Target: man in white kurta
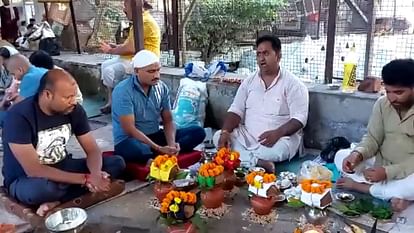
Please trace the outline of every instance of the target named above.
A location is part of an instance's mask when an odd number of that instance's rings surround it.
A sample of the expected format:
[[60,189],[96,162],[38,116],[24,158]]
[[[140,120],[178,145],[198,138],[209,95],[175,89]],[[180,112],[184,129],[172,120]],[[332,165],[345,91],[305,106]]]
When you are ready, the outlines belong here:
[[215,134],[214,139],[215,144],[219,147],[230,146],[235,150],[240,152],[242,165],[250,167],[258,165],[263,165],[270,170],[274,169],[274,162],[279,162],[290,159],[297,153],[302,141],[302,128],[306,125],[308,114],[309,102],[308,91],[305,85],[296,77],[288,71],[280,67],[279,63],[281,55],[281,46],[280,41],[277,37],[271,36],[265,36],[258,39],[256,43],[258,47],[257,52],[257,60],[260,70],[250,77],[243,81],[238,90],[233,103],[228,111],[227,116],[222,129]]

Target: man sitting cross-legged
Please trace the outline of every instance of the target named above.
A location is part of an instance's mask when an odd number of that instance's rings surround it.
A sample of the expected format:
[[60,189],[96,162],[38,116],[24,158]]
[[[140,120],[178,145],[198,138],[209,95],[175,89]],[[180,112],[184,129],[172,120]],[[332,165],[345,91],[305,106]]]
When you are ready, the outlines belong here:
[[[194,126],[176,130],[172,117],[169,90],[165,83],[160,80],[160,65],[158,56],[152,52],[147,50],[142,50],[136,54],[133,61],[135,75],[131,75],[116,86],[113,93],[112,117],[113,127],[113,132],[115,147],[115,153],[122,156],[128,162],[145,163],[159,154],[176,154],[181,151],[188,152],[204,141],[205,135],[204,129],[198,126]],[[165,129],[160,130],[160,119]]]
[[366,193],[370,193],[374,197],[386,200],[391,200],[392,206],[396,211],[403,211],[414,199],[414,190],[413,186],[414,178],[414,60],[411,59],[395,60],[383,67],[382,76],[387,95],[379,98],[374,105],[372,114],[368,125],[368,129],[361,142],[354,150],[342,150],[338,152],[335,158],[335,163],[338,168],[346,173],[345,178],[339,179],[336,186],[344,188]]
[[[85,111],[75,100],[77,89],[76,82],[70,74],[62,70],[50,70],[45,74],[40,83],[38,94],[23,100],[10,109],[5,120],[3,132],[3,144],[4,148],[3,169],[4,183],[9,195],[24,204],[35,207],[40,206],[37,212],[41,217],[61,202],[65,202],[82,195],[88,191],[95,192],[109,191],[110,185],[110,179],[119,176],[125,167],[123,159],[118,156],[102,158],[101,152],[92,136]],[[86,159],[73,159],[66,149],[67,143],[73,132],[86,154]]]
[[261,166],[270,172],[274,172],[274,162],[281,162],[292,158],[298,151],[302,138],[302,129],[306,123],[308,115],[308,91],[305,85],[296,77],[287,70],[279,66],[281,58],[281,41],[273,35],[266,35],[257,39],[257,63],[260,69],[255,74],[243,81],[238,90],[233,103],[228,111],[222,130],[217,132],[214,137],[215,144],[219,147],[230,147],[240,152],[240,158],[246,166]]

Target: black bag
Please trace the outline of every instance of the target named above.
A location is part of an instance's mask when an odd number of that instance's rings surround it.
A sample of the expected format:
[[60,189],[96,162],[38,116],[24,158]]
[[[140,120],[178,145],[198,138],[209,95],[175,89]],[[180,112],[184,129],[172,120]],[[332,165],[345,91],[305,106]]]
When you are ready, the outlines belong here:
[[334,159],[337,152],[341,149],[345,149],[350,148],[351,143],[345,138],[343,137],[337,137],[330,139],[326,147],[322,150],[320,154],[321,158],[327,162],[327,163],[331,163],[334,162]]
[[39,43],[39,50],[42,50],[46,52],[51,56],[56,56],[60,55],[60,47],[56,39],[57,38],[44,38],[46,39],[41,39]]

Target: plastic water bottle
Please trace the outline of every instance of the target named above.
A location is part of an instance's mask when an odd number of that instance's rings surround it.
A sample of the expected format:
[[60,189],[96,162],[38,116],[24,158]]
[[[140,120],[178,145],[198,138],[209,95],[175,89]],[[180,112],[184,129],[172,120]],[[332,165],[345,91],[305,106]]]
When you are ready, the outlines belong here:
[[344,71],[342,87],[342,92],[347,93],[351,93],[355,92],[356,88],[356,75],[358,58],[357,57],[355,45],[353,45],[346,57],[344,63]]

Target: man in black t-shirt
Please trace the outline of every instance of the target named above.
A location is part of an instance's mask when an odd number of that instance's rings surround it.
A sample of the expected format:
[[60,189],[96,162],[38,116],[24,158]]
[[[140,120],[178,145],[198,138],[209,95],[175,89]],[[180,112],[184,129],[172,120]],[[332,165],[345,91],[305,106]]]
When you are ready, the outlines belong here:
[[[70,74],[62,70],[49,70],[41,80],[38,94],[25,99],[11,108],[6,117],[3,132],[3,143],[4,149],[3,168],[4,184],[8,191],[10,196],[27,205],[34,206],[39,206],[37,213],[42,216],[58,204],[79,196],[88,191],[95,192],[109,191],[110,185],[110,177],[115,178],[120,175],[126,164],[121,157],[117,156],[102,158],[100,150],[91,134],[86,114],[83,108],[76,103],[77,84]],[[72,133],[76,136],[78,141],[86,153],[86,159],[73,159],[65,148]]]

